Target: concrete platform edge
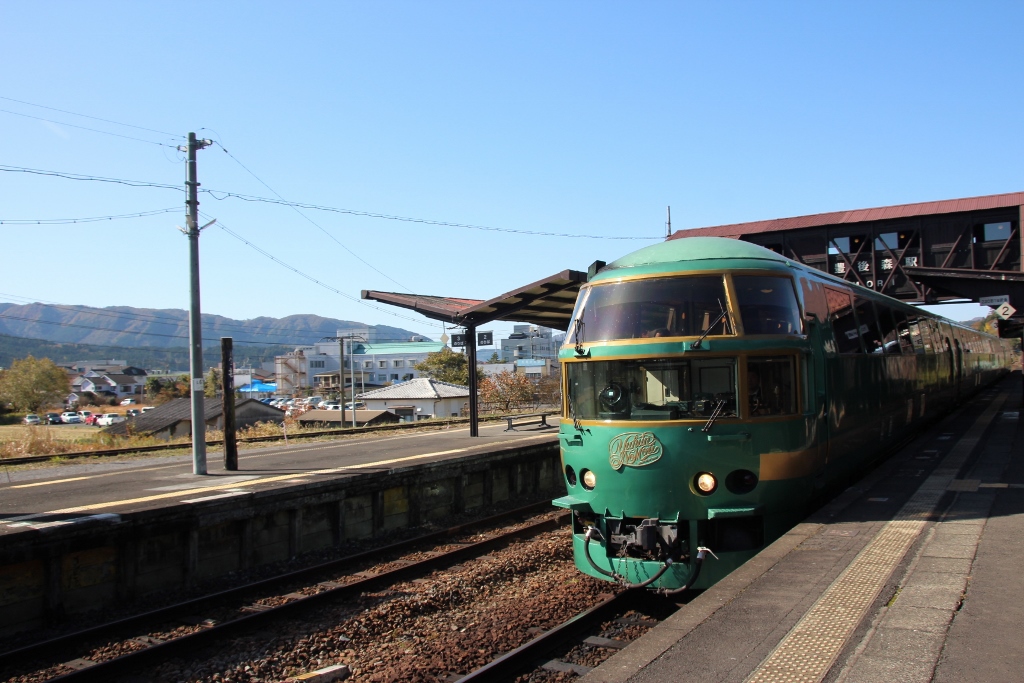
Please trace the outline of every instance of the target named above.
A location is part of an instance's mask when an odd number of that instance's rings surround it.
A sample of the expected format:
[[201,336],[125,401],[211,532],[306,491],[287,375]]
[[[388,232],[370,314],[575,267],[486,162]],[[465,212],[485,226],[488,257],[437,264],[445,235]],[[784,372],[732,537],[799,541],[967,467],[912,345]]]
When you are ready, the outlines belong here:
[[805,540],[815,535],[824,525],[820,523],[804,522],[796,526],[728,576],[713,586],[659,625],[580,679],[580,683],[624,683],[714,614],[737,597]]

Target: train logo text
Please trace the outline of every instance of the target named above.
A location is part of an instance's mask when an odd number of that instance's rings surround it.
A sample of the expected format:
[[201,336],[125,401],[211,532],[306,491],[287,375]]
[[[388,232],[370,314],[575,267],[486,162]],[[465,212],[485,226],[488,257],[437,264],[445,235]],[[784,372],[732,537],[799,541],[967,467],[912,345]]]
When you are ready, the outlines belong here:
[[618,470],[625,466],[640,467],[648,465],[660,459],[663,452],[662,445],[652,432],[625,432],[612,439],[609,443],[609,461],[614,470]]

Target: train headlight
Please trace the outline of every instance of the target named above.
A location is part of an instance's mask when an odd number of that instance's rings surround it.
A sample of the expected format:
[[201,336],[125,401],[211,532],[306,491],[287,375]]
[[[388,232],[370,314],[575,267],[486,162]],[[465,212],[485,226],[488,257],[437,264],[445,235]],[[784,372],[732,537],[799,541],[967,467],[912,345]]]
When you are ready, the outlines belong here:
[[587,490],[591,490],[595,488],[596,484],[596,476],[593,471],[587,470],[583,470],[581,473],[581,477],[583,485]]
[[715,491],[717,487],[717,480],[711,473],[699,473],[695,480],[696,487],[702,494],[709,494]]

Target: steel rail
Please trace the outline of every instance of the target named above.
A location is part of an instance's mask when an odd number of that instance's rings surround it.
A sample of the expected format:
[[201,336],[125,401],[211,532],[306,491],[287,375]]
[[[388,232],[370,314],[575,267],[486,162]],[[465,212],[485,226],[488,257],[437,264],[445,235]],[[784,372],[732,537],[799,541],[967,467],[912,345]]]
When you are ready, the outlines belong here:
[[535,667],[544,657],[564,643],[575,639],[611,615],[623,610],[637,594],[635,590],[626,590],[611,596],[528,642],[494,660],[486,665],[458,679],[456,683],[469,683],[477,681],[492,683],[496,681],[511,680],[513,676]]
[[[0,654],[0,670],[51,652],[67,652],[69,648],[77,646],[85,639],[97,639],[192,612],[197,608],[210,609],[213,602],[234,598],[323,574],[362,562],[376,560],[415,544],[439,541],[477,527],[500,522],[525,514],[534,514],[551,508],[550,502],[543,501],[478,520],[465,523],[385,546],[221,591],[28,645]],[[498,547],[519,537],[534,535],[559,526],[568,518],[568,512],[561,513],[531,525],[388,571],[313,595],[233,620],[108,661],[112,662],[153,651],[170,652],[178,641],[209,633],[222,633],[275,615],[279,616],[297,607],[322,602],[329,598],[341,598],[349,593],[367,590],[379,584],[401,580],[405,575],[418,573],[472,556],[480,551]],[[78,678],[105,666],[108,662],[99,662],[85,669],[62,675],[50,680],[89,680],[88,676]]]

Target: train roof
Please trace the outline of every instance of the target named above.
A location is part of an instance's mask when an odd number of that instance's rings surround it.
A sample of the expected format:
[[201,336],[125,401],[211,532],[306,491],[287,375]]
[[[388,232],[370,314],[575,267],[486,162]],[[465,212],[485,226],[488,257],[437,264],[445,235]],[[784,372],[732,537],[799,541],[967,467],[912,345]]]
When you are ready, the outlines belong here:
[[681,264],[698,261],[717,260],[755,260],[786,265],[795,265],[792,261],[768,249],[755,244],[730,238],[714,237],[693,237],[667,241],[646,247],[626,255],[607,265],[594,280],[598,281],[607,278],[613,278],[620,275],[612,271],[623,268],[641,268],[652,273],[679,270]]

